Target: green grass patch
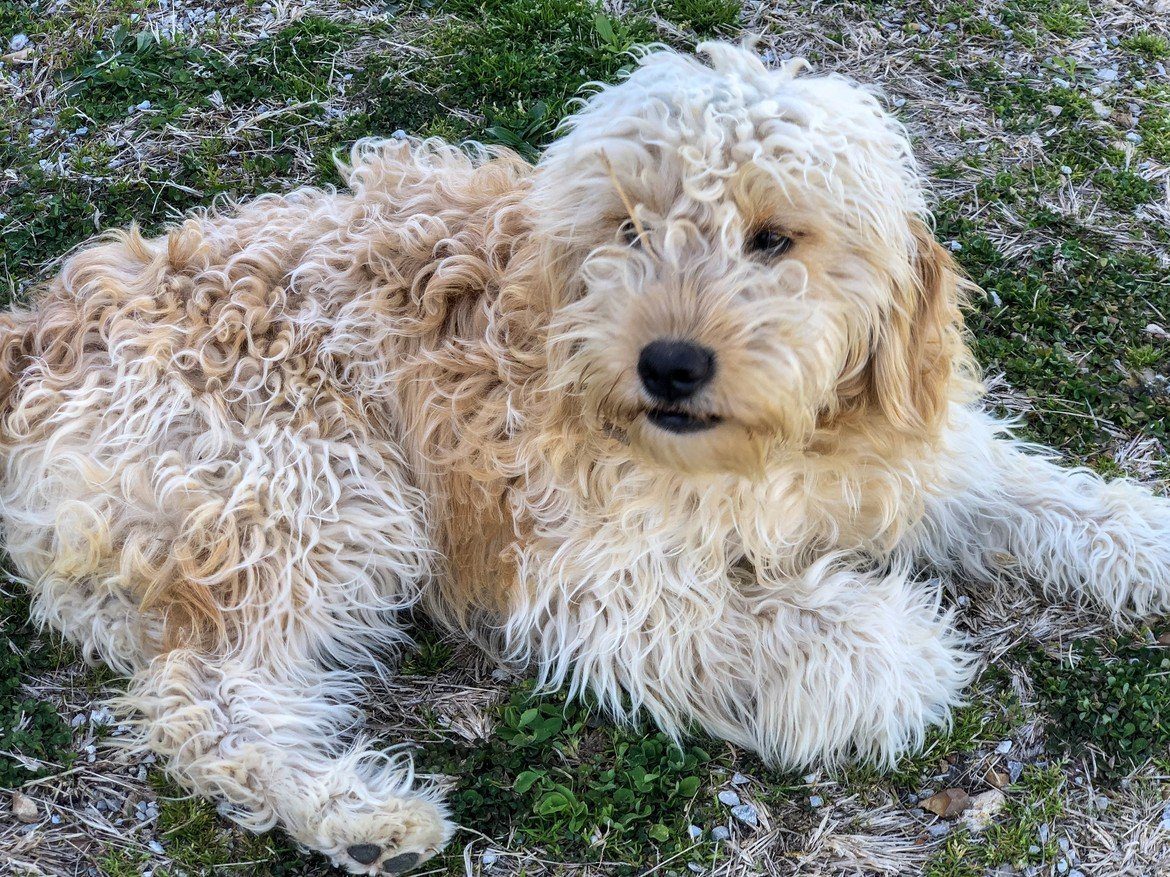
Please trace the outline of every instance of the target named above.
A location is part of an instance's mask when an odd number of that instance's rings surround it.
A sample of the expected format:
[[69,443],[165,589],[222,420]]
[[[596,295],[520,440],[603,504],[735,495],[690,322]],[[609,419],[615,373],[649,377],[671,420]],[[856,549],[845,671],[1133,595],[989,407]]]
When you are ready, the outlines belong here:
[[[939,211],[939,235],[960,242],[959,263],[989,295],[976,301],[967,321],[977,356],[989,373],[1003,372],[1013,387],[1028,394],[1036,408],[1025,419],[1031,437],[1090,462],[1118,431],[1170,440],[1166,419],[1169,399],[1166,381],[1170,366],[1163,348],[1146,349],[1150,340],[1144,329],[1157,313],[1170,310],[1170,283],[1155,259],[1130,251],[1119,251],[1059,218],[1036,209],[1030,220],[1064,239],[1059,245],[1040,245],[1014,260],[1007,260],[973,223],[958,218],[950,204]],[[1136,350],[1140,366],[1119,356],[1125,350]]]
[[[472,747],[458,742],[429,747],[423,756],[433,770],[458,776],[460,786],[448,797],[456,821],[498,838],[518,828],[515,843],[540,848],[546,857],[559,861],[612,862],[613,874],[632,875],[674,856],[698,861],[709,859],[717,850],[708,841],[695,850],[687,826],[709,824],[714,807],[712,770],[717,764],[709,753],[693,742],[677,746],[663,734],[648,728],[620,729],[599,721],[588,703],[566,700],[561,696],[533,699],[530,686],[519,686],[499,711],[493,737]],[[458,844],[445,859],[454,868],[461,856]]]
[[1161,35],[1150,31],[1144,31],[1124,38],[1121,43],[1124,48],[1148,60],[1157,60],[1170,58],[1170,41]]
[[1151,757],[1166,759],[1170,748],[1170,650],[1126,641],[1084,640],[1072,643],[1057,659],[1038,652],[1032,658],[1037,695],[1050,721],[1049,740],[1074,754],[1089,742],[1102,750],[1107,758],[1105,772],[1122,776]]
[[26,675],[55,669],[72,657],[51,640],[38,635],[28,620],[28,604],[27,599],[0,595],[0,787],[13,787],[53,771],[68,767],[73,762],[72,734],[68,725],[59,715],[54,703],[25,696],[21,691],[21,679]]

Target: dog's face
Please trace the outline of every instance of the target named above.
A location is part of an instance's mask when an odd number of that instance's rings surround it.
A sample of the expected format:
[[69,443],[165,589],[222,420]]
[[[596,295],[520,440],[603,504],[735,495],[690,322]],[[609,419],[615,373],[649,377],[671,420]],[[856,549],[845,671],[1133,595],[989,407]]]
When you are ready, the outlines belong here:
[[553,303],[553,375],[559,389],[578,402],[590,426],[657,463],[686,471],[760,471],[778,454],[807,451],[833,431],[929,431],[945,405],[958,317],[949,261],[922,224],[923,200],[905,135],[867,92],[838,78],[800,76],[797,65],[770,71],[748,50],[715,43],[704,47],[714,66],[670,52],[649,55],[628,79],[593,95],[541,161],[533,199],[538,235],[545,243]]

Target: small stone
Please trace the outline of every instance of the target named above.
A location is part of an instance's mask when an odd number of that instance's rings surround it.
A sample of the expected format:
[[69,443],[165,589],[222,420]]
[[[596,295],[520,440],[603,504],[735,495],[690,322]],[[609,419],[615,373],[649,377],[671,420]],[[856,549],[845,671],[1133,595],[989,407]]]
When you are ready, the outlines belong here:
[[1002,789],[1007,787],[1012,782],[1009,773],[1003,770],[993,767],[988,770],[984,777],[985,781],[990,785],[997,789]]
[[[1063,176],[1070,176],[1073,172],[1072,168],[1067,165],[1062,165],[1060,170]],[[1005,750],[1005,753],[1000,754],[1006,754],[1006,751],[1010,751],[1010,745],[1009,750]],[[997,753],[1000,750],[997,748]]]
[[688,828],[688,833],[690,837],[694,840],[698,840],[702,835],[702,830],[699,826],[691,824]]
[[741,786],[750,782],[749,778],[741,773],[736,772],[732,777],[730,781],[732,785]]
[[697,863],[693,862],[689,862],[687,866],[689,870],[693,873],[700,874],[704,873],[703,867]]
[[1047,844],[1050,836],[1050,830],[1047,824],[1040,824],[1038,831],[1038,838],[1041,845]]
[[13,791],[11,797],[11,808],[13,816],[22,823],[30,824],[38,822],[40,818],[39,809],[35,801],[19,792]]
[[753,827],[757,827],[759,823],[757,810],[755,806],[751,804],[741,804],[730,809],[732,816],[741,822]]
[[1056,105],[1048,105],[1044,108],[1048,113],[1048,114],[1054,118],[1058,117],[1062,114],[1063,110],[1062,106]]
[[1125,133],[1125,139],[1130,142],[1137,144],[1141,143],[1142,139],[1141,135],[1136,132],[1132,132]]
[[165,851],[161,843],[156,840],[152,840],[147,843],[147,847],[154,853],[157,855],[163,855]]
[[1015,783],[1018,782],[1022,774],[1024,766],[1022,762],[1009,760],[1007,763],[1007,767],[1011,783]]
[[31,42],[30,38],[24,33],[18,33],[9,40],[9,50],[13,52],[18,52],[28,47]]
[[950,823],[941,822],[937,822],[927,828],[927,834],[933,839],[939,839],[946,836],[950,830]]
[[1011,740],[1005,740],[998,744],[995,750],[997,754],[1005,755],[1011,751],[1013,744]]
[[992,821],[994,817],[1006,804],[1006,797],[999,789],[994,789],[975,796],[970,801],[970,807],[964,815],[964,823],[973,834],[985,830]]
[[724,842],[730,839],[730,832],[728,828],[724,826],[717,826],[711,830],[711,837],[714,842]]
[[1097,100],[1092,102],[1092,108],[1095,114],[1100,118],[1106,118],[1110,115],[1111,111],[1102,101]]
[[806,775],[803,777],[803,781],[808,784],[816,783],[819,779],[819,772],[815,772]]
[[402,129],[398,129],[391,133],[391,138],[398,140],[403,140],[407,139],[407,133]]
[[921,802],[923,808],[943,818],[953,818],[966,811],[972,804],[972,800],[965,790],[958,788],[950,788],[930,796]]
[[809,805],[814,809],[821,808],[824,804],[824,799],[820,796],[815,795],[809,797]]
[[1103,811],[1107,809],[1111,802],[1108,796],[1102,795],[1098,795],[1094,800],[1094,805],[1099,811]]
[[[1165,329],[1156,323],[1149,323],[1144,329],[1145,333],[1159,337],[1167,337],[1167,333]],[[1156,638],[1156,643],[1160,645],[1170,645],[1170,629]]]
[[1066,874],[1069,870],[1069,865],[1066,859],[1060,859],[1056,864],[1056,869],[1059,874]]
[[736,792],[729,790],[725,790],[718,793],[718,800],[725,805],[733,807],[738,805],[742,802],[739,796]]
[[1081,870],[1075,868],[1069,871],[1068,877],[1086,877]]
[[1102,81],[1109,82],[1117,81],[1119,75],[1117,69],[1109,68],[1101,68],[1096,71],[1096,77]]
[[488,849],[481,855],[481,863],[489,868],[498,861],[499,855],[497,851],[493,849]]
[[1028,847],[1028,853],[1033,856],[1041,853],[1041,847],[1033,844]]

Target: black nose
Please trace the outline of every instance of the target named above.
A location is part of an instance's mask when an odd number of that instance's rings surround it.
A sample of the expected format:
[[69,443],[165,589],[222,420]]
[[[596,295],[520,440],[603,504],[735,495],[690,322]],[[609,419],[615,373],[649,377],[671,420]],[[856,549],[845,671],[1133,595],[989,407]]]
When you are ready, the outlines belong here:
[[647,392],[658,399],[669,402],[679,401],[694,394],[711,380],[715,372],[715,357],[713,352],[705,347],[685,341],[673,340],[657,340],[645,346],[640,353],[638,364],[638,373]]

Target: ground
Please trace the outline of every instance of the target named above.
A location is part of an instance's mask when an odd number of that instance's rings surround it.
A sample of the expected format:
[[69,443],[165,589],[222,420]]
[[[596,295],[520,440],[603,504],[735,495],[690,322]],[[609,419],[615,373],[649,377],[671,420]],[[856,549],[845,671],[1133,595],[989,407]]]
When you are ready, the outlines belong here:
[[[973,302],[968,324],[1000,409],[1019,415],[1024,433],[1095,469],[1159,482],[1165,471],[1170,385],[1170,6],[1163,0],[896,0],[615,0],[458,0],[396,3],[359,0],[0,0],[0,296],[19,300],[73,246],[98,230],[136,220],[151,230],[211,199],[336,181],[330,154],[362,134],[407,132],[500,142],[534,155],[583,83],[618,76],[634,44],[657,41],[685,47],[704,36],[754,34],[769,58],[797,55],[879,86],[909,129],[933,186],[938,235],[987,294]],[[950,596],[989,667],[950,728],[887,776],[863,769],[785,775],[716,740],[690,740],[680,750],[652,729],[617,729],[582,705],[529,697],[529,688],[422,628],[419,650],[391,683],[371,683],[370,726],[388,744],[417,743],[419,769],[444,783],[463,831],[425,873],[504,875],[870,874],[976,877],[983,874],[1160,875],[1170,874],[1170,624],[1121,631],[1086,613],[1045,607],[1030,596],[988,598],[955,584]],[[119,681],[28,626],[18,585],[8,583],[0,599],[0,788],[20,790],[35,822],[15,819],[8,791],[0,795],[0,874],[324,874],[328,867],[275,832],[257,838],[232,829],[207,802],[186,799],[142,756],[117,747],[122,730],[100,701]],[[931,791],[958,787],[975,796],[1003,784],[1007,803],[981,831],[918,806]]]

